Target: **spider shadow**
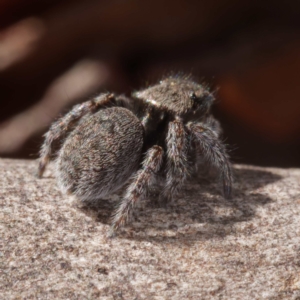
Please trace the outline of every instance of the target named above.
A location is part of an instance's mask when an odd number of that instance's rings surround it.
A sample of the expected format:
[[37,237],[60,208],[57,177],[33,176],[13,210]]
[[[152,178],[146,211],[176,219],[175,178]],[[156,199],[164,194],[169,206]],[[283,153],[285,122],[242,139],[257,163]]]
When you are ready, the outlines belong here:
[[[226,200],[222,197],[220,187],[215,180],[203,176],[191,179],[184,187],[172,206],[168,208],[153,207],[155,196],[150,197],[147,201],[143,201],[143,206],[136,207],[134,213],[133,218],[118,234],[119,238],[168,243],[174,243],[179,241],[189,243],[194,240],[203,240],[215,237],[221,238],[235,231],[233,224],[250,220],[255,217],[257,208],[265,205],[275,200],[264,194],[262,188],[283,178],[268,171],[244,167],[234,169],[235,179],[235,186],[232,198],[231,200]],[[90,203],[84,203],[80,208],[84,213],[89,215],[96,221],[105,224],[110,224],[111,216],[114,210],[119,204],[121,198]],[[121,197],[122,193],[124,189],[117,194]]]

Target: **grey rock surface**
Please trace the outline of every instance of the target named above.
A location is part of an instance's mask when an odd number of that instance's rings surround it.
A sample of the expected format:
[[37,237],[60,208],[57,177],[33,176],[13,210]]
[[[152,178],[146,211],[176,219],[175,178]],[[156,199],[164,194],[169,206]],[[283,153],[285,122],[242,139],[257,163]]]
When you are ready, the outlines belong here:
[[57,187],[50,167],[42,180],[34,177],[38,163],[34,161],[1,159],[0,167],[0,299],[299,299],[300,293],[300,170],[267,168],[235,165],[234,169],[236,181],[232,201],[226,201],[221,195],[220,188],[215,181],[204,178],[193,179],[186,185],[172,208],[159,208],[146,201],[143,206],[137,208],[133,221],[120,231],[119,235],[113,239],[107,238],[110,216],[119,199],[117,194],[92,206],[82,203],[72,197],[62,196]]

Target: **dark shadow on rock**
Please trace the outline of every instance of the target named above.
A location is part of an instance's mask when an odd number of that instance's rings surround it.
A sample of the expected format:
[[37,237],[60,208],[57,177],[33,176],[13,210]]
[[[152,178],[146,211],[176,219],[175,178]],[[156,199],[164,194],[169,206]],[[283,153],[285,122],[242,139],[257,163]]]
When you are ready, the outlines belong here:
[[[283,178],[276,174],[266,171],[244,167],[234,170],[235,176],[235,182],[233,195],[231,200],[225,200],[220,193],[221,189],[215,179],[203,177],[197,178],[192,178],[184,187],[182,191],[175,201],[172,207],[164,208],[153,207],[153,203],[156,199],[151,198],[146,201],[142,201],[144,206],[135,208],[133,217],[126,227],[120,229],[118,233],[118,238],[153,241],[168,243],[174,243],[178,241],[189,243],[195,240],[208,239],[214,237],[222,238],[234,231],[233,224],[240,222],[245,222],[255,217],[257,207],[262,206],[274,201],[261,190],[264,186],[275,182]],[[114,200],[107,200],[91,203],[83,203],[80,208],[85,214],[91,215],[97,221],[106,224],[110,224],[111,216],[121,199]],[[192,230],[188,229],[197,224],[201,224],[205,227]],[[119,196],[123,195],[120,191]]]
[[78,205],[77,206],[82,212],[91,217],[97,222],[99,222],[103,224],[110,224],[111,222],[111,218],[114,211],[118,206],[121,200],[122,195],[126,188],[122,188],[118,193],[113,195],[118,199],[99,199],[98,201],[94,201],[88,202],[90,201],[80,202],[78,199]]
[[87,202],[81,203],[78,205],[79,209],[87,215],[91,217],[97,222],[99,222],[103,224],[110,224],[110,220],[113,212],[117,204],[109,200],[101,200],[98,202],[90,202],[92,203]]

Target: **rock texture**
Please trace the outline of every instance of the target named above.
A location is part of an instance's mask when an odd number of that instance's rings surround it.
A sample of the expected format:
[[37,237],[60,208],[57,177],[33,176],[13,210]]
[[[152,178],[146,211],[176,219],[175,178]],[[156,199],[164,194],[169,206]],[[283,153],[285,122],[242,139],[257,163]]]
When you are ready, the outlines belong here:
[[251,167],[235,165],[236,184],[232,201],[225,201],[220,194],[220,188],[215,182],[204,178],[192,179],[184,188],[173,208],[156,208],[149,201],[145,201],[144,205],[136,209],[134,220],[113,239],[108,238],[109,216],[120,198],[116,195],[98,204],[90,205],[80,203],[71,197],[62,196],[57,188],[50,168],[43,179],[35,179],[36,161],[4,160],[0,161],[0,298],[5,299],[282,299],[300,299],[300,170]]

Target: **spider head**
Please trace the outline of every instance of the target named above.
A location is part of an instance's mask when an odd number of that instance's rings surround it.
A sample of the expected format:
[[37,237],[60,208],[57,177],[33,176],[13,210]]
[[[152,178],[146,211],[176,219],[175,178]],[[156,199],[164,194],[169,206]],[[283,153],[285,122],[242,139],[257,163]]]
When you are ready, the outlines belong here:
[[196,83],[186,78],[169,77],[163,80],[158,84],[141,91],[135,93],[134,96],[142,100],[150,105],[155,107],[160,110],[168,112],[174,115],[178,115],[184,118],[200,118],[208,113],[214,100],[214,97],[205,86]]

